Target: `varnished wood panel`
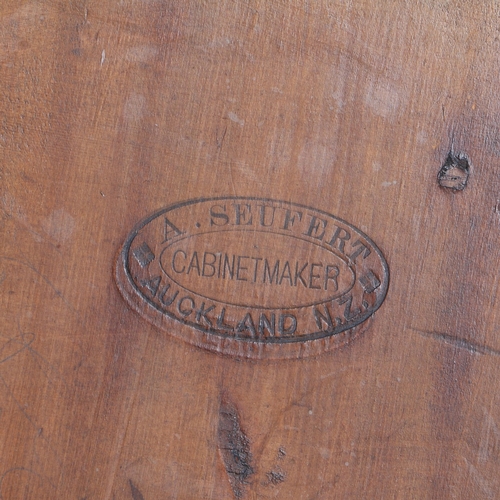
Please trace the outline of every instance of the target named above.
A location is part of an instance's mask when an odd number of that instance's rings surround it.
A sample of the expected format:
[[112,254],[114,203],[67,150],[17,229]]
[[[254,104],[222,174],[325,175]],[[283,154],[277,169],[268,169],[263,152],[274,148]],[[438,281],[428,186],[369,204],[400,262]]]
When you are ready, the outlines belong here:
[[[0,10],[0,499],[230,499],[234,498],[323,499],[494,499],[500,496],[500,432],[498,294],[500,213],[499,72],[499,3],[493,0],[397,0],[243,1],[106,0],[2,0]],[[298,360],[253,360],[215,354],[188,344],[143,319],[122,298],[114,281],[115,265],[122,244],[136,223],[163,207],[194,198],[225,196],[272,198],[303,204],[338,216],[373,238],[388,262],[391,277],[387,297],[362,334],[341,349]],[[469,181],[461,192],[439,186],[438,175],[450,154],[469,160]],[[182,327],[170,320],[171,331]]]

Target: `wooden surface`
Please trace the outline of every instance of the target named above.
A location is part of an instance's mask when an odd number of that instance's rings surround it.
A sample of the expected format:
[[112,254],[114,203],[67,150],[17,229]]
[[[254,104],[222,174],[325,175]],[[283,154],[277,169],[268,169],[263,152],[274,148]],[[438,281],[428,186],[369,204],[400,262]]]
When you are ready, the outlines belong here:
[[[1,0],[0,11],[0,499],[148,500],[161,499],[495,499],[500,497],[500,355],[498,278],[500,265],[499,2],[490,0],[320,0],[316,1]],[[341,349],[298,360],[249,360],[202,350],[149,323],[129,306],[115,285],[114,270],[120,248],[136,223],[163,207],[194,198],[225,196],[262,197],[301,203],[338,216],[373,238],[387,260],[391,275],[388,296],[363,333]],[[437,178],[450,153],[469,162],[469,180],[462,192],[439,186]],[[166,329],[179,334],[184,326],[170,319]]]

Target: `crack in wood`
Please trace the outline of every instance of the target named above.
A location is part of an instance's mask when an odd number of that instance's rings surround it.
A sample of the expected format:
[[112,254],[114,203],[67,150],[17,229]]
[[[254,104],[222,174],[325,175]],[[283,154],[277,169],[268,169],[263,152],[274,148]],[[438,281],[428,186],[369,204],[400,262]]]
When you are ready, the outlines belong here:
[[414,327],[410,327],[411,330],[416,332],[425,337],[440,341],[458,348],[465,349],[472,353],[485,355],[500,356],[500,351],[485,345],[473,342],[466,339],[456,337],[447,333],[423,330]]

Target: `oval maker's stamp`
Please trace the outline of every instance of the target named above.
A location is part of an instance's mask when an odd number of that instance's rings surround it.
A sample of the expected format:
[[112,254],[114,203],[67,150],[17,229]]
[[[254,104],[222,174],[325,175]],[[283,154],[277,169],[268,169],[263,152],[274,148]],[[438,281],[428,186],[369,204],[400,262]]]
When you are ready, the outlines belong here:
[[[145,318],[171,334],[199,346],[221,353],[258,358],[290,358],[315,354],[343,345],[361,332],[365,323],[381,305],[387,293],[389,278],[388,266],[381,252],[370,238],[352,225],[328,213],[295,203],[257,198],[228,197],[191,200],[164,208],[139,223],[127,238],[117,262],[116,277],[119,288],[127,301]],[[177,326],[171,319],[183,324]]]

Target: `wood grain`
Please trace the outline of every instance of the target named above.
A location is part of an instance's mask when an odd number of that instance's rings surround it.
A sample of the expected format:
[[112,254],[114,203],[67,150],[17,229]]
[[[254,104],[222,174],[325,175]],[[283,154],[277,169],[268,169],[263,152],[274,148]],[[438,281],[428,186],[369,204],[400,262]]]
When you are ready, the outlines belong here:
[[[0,379],[0,499],[305,499],[494,499],[500,496],[499,300],[500,233],[499,4],[493,0],[321,0],[315,1],[193,0],[2,0],[0,7]],[[392,275],[388,295],[363,334],[339,350],[299,360],[251,360],[214,354],[191,345],[148,323],[123,300],[113,278],[119,249],[136,223],[163,207],[189,199],[222,196],[262,197],[300,203],[338,216],[372,237],[386,258]],[[438,185],[438,174],[450,156],[469,161],[468,184],[460,191]],[[172,334],[180,324],[170,321]]]

